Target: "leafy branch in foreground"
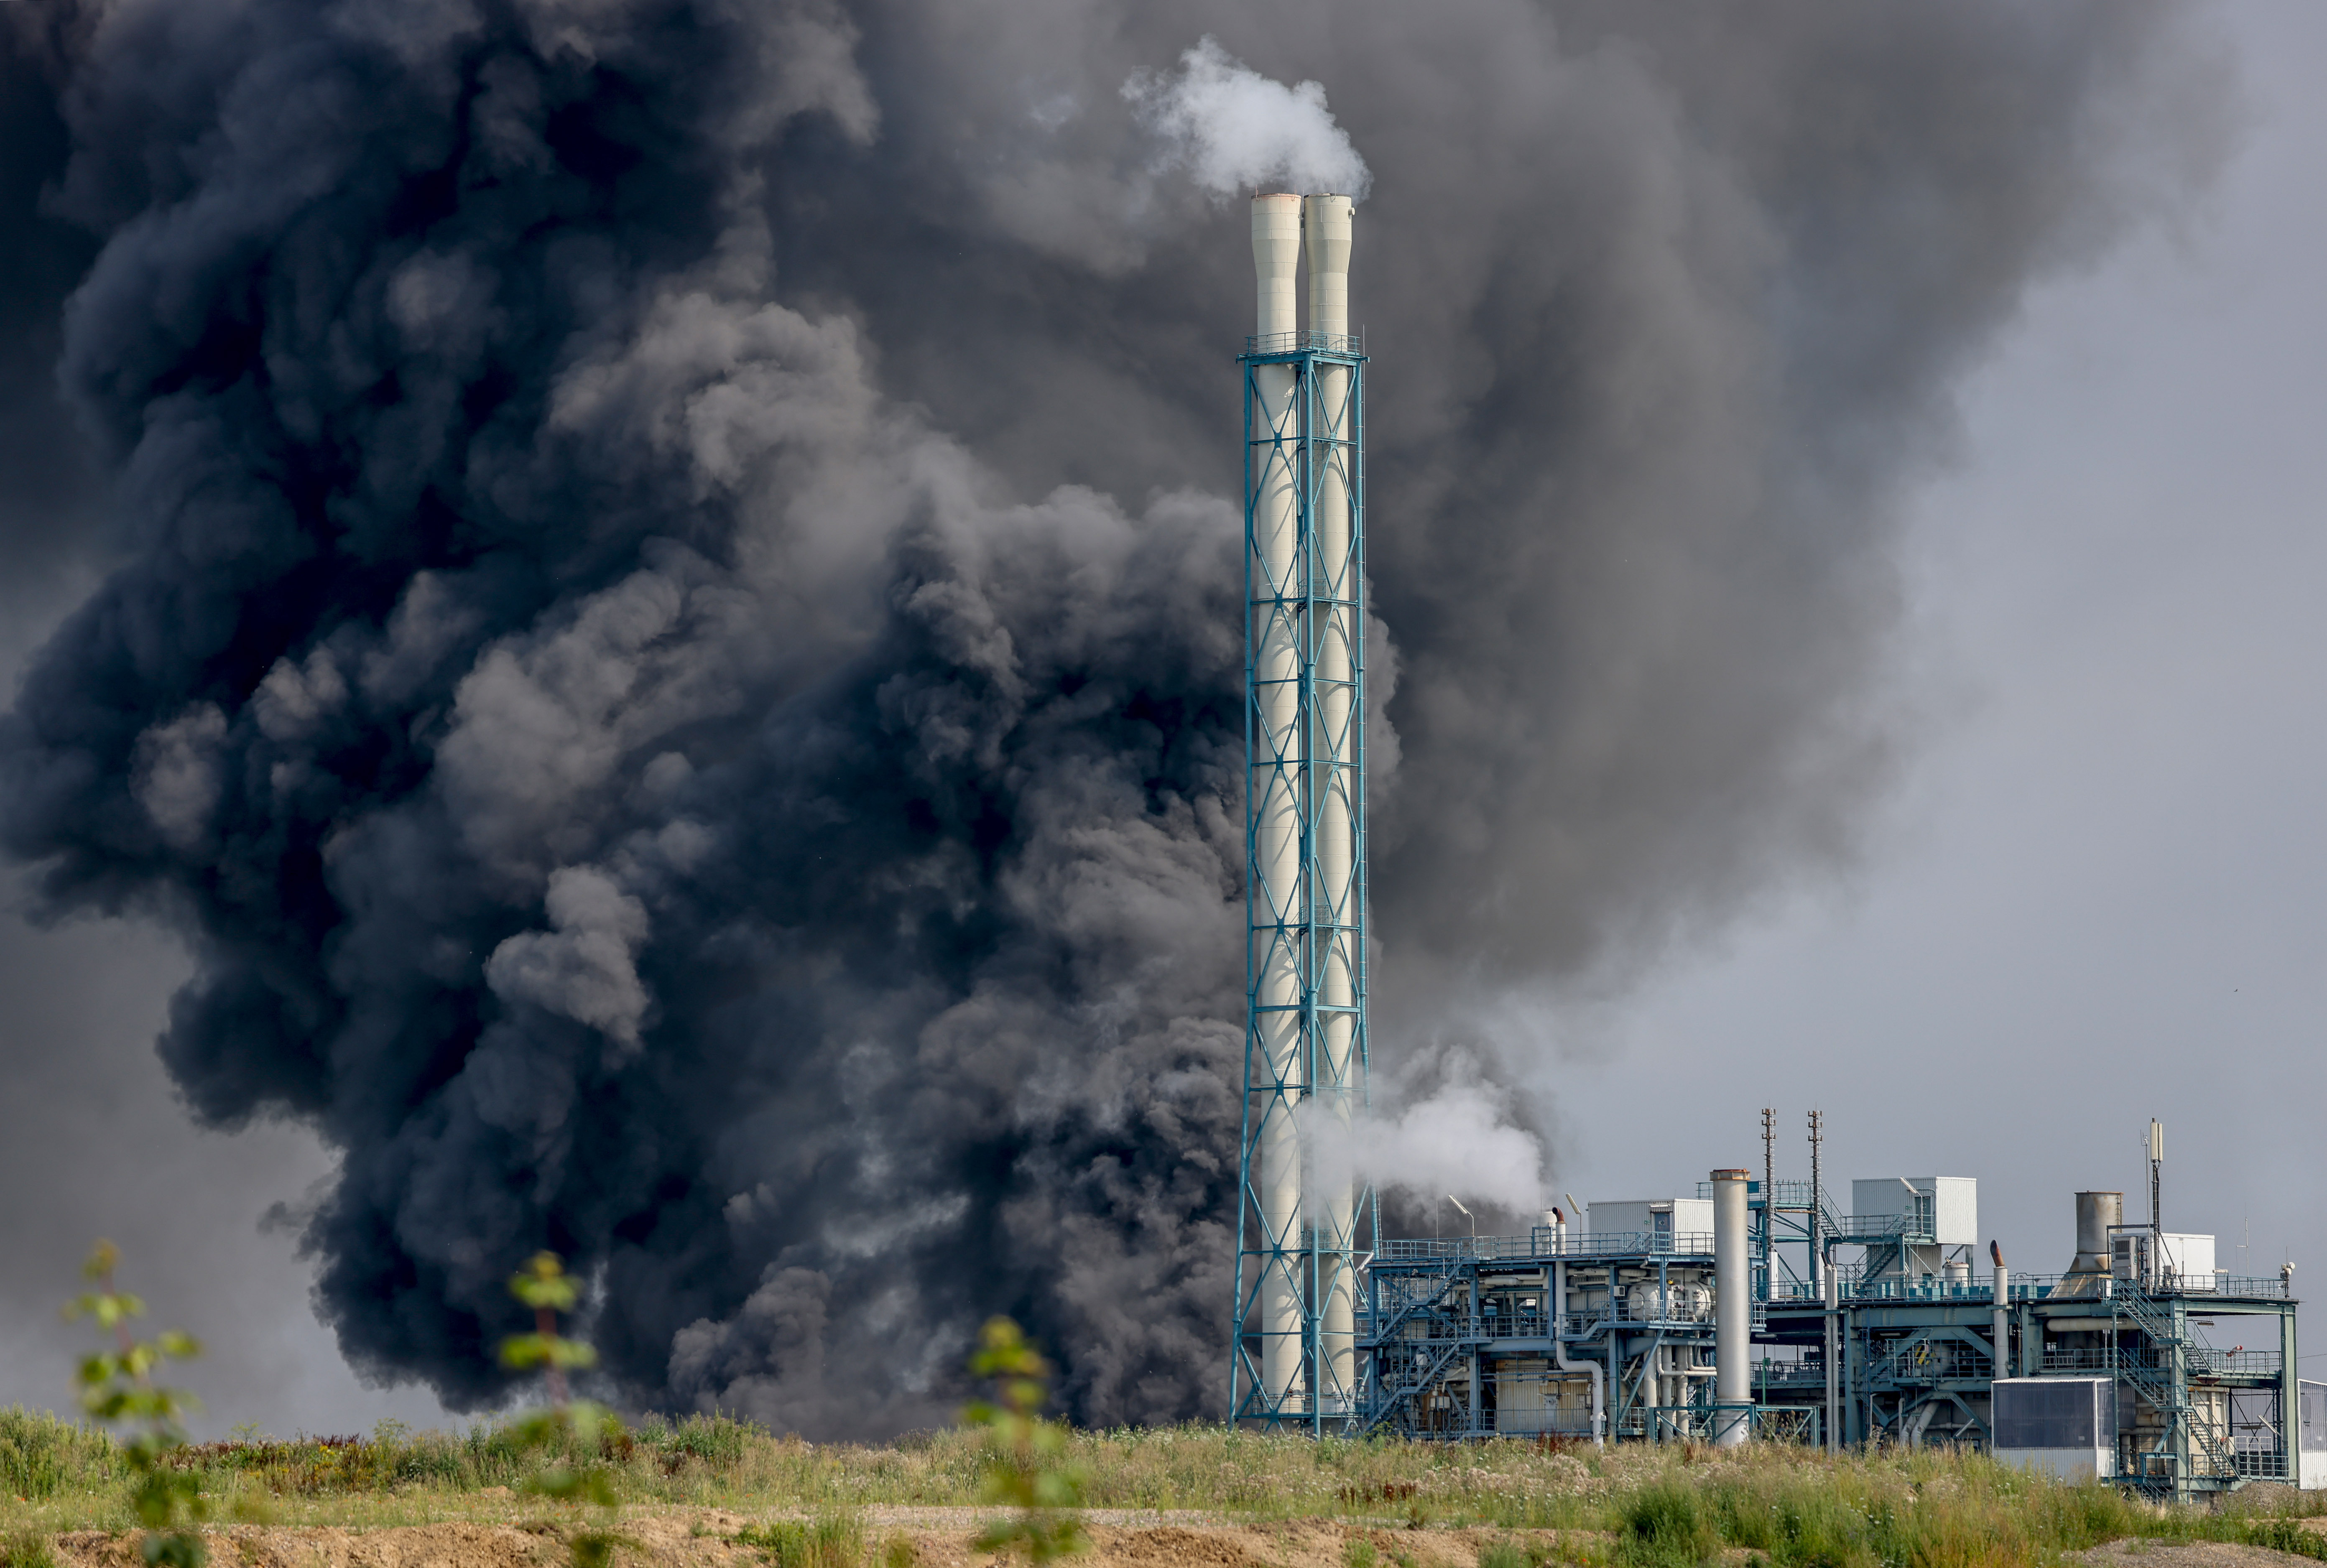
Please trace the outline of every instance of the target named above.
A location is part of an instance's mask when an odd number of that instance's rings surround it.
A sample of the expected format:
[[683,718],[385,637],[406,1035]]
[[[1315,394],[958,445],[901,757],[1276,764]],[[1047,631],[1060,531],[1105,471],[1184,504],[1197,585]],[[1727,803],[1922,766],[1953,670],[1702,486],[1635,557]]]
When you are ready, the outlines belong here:
[[117,1289],[115,1279],[120,1254],[111,1242],[99,1240],[84,1267],[84,1274],[97,1288],[79,1296],[63,1310],[68,1321],[86,1317],[113,1339],[113,1346],[82,1358],[76,1371],[81,1405],[97,1421],[121,1430],[120,1448],[136,1478],[133,1501],[142,1527],[144,1560],[155,1568],[202,1568],[207,1554],[199,1529],[206,1514],[197,1476],[167,1467],[166,1456],[187,1441],[179,1417],[201,1407],[192,1394],[158,1384],[154,1376],[169,1359],[185,1360],[200,1354],[199,1343],[180,1330],[165,1330],[150,1341],[137,1341],[128,1325],[146,1310],[142,1301]]
[[965,1414],[969,1424],[986,1429],[987,1452],[984,1500],[1014,1506],[1016,1515],[986,1526],[975,1544],[977,1550],[1023,1552],[1033,1563],[1043,1563],[1086,1550],[1089,1543],[1075,1509],[1082,1502],[1083,1477],[1078,1470],[1059,1461],[1067,1439],[1066,1428],[1038,1414],[1046,1398],[1049,1367],[1013,1321],[999,1316],[986,1322],[969,1366],[974,1376],[995,1382],[996,1401],[973,1403]]
[[606,1527],[579,1532],[570,1543],[575,1568],[605,1568],[616,1545],[631,1544],[611,1529],[620,1506],[602,1455],[605,1446],[623,1434],[621,1424],[611,1411],[594,1402],[570,1399],[566,1374],[596,1365],[593,1348],[558,1334],[558,1313],[573,1311],[579,1297],[575,1281],[565,1274],[557,1255],[545,1251],[536,1255],[510,1282],[511,1293],[535,1311],[535,1331],[505,1339],[500,1349],[500,1364],[512,1370],[545,1369],[550,1404],[524,1415],[511,1429],[520,1446],[546,1451],[552,1461],[525,1483],[527,1489],[554,1500],[594,1506],[605,1511]]

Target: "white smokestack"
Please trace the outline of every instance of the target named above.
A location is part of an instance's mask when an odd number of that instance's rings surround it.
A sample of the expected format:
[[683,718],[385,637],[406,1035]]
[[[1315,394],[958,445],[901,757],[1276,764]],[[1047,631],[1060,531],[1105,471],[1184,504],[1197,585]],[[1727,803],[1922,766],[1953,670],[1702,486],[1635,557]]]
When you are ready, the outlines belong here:
[[[1715,1376],[1717,1405],[1725,1407],[1740,1406],[1752,1398],[1750,1374],[1751,1275],[1748,1251],[1748,1172],[1741,1168],[1713,1171],[1715,1272]],[[1750,1417],[1733,1408],[1723,1408],[1716,1418],[1715,1435],[1716,1446],[1743,1444],[1750,1434]]]
[[[1251,873],[1257,889],[1257,923],[1302,920],[1301,821],[1298,768],[1283,765],[1298,757],[1299,628],[1290,615],[1269,615],[1257,627],[1254,671],[1257,730],[1248,792],[1255,811]],[[1259,449],[1254,502],[1252,583],[1255,598],[1292,591],[1297,544],[1297,446],[1288,440]],[[1257,289],[1257,332],[1265,345],[1294,333],[1302,201],[1297,194],[1269,194],[1252,201],[1252,236]],[[1303,1243],[1302,1164],[1293,1099],[1281,1094],[1266,1104],[1258,1134],[1260,1214],[1270,1248],[1294,1249]],[[1276,942],[1256,954],[1255,1028],[1273,1080],[1281,1086],[1300,1081],[1300,954],[1289,944]],[[1302,1278],[1273,1266],[1261,1283],[1262,1381],[1266,1397],[1286,1410],[1303,1393],[1304,1301]],[[1290,365],[1267,365],[1256,369],[1255,431],[1294,432],[1296,374]]]
[[[1312,462],[1314,466],[1313,554],[1319,621],[1313,633],[1319,737],[1328,753],[1352,766],[1357,761],[1355,655],[1363,611],[1360,564],[1353,549],[1351,374],[1347,367],[1320,363],[1314,369]],[[1360,783],[1351,766],[1322,777],[1325,798],[1313,803],[1319,919],[1343,928],[1344,937],[1317,957],[1322,1031],[1317,1077],[1323,1108],[1345,1134],[1352,1118],[1357,986],[1354,798]],[[1348,335],[1348,282],[1353,203],[1346,195],[1318,195],[1302,203],[1309,267],[1310,332],[1322,346],[1332,347]],[[1354,1276],[1346,1270],[1331,1274],[1320,1310],[1321,1392],[1339,1402],[1355,1395]],[[1322,1195],[1326,1246],[1352,1243],[1353,1189],[1345,1179]]]

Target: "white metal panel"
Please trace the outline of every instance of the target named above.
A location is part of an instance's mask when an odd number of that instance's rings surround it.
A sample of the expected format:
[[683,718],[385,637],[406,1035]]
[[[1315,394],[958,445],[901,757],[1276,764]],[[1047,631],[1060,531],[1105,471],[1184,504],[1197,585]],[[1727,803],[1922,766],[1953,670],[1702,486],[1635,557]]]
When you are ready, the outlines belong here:
[[2298,1384],[2297,1447],[2296,1451],[2298,1485],[2304,1489],[2327,1489],[2327,1383],[2302,1379]]
[[1851,1214],[1855,1216],[1891,1216],[1900,1214],[1907,1209],[1911,1196],[1910,1187],[1898,1177],[1874,1178],[1852,1181]]
[[2213,1288],[2216,1259],[2215,1237],[2211,1235],[2165,1233],[2161,1237],[2164,1266],[2174,1272],[2185,1291]]
[[1918,1206],[1918,1198],[1930,1200],[1934,1241],[1942,1246],[1971,1245],[1977,1241],[1977,1182],[1975,1178],[1924,1176],[1855,1179],[1852,1183],[1852,1215],[1886,1218],[1907,1213]]
[[1715,1226],[1714,1199],[1674,1199],[1671,1205],[1671,1228],[1675,1235],[1696,1237],[1708,1237],[1714,1232]]
[[1656,1229],[1652,1210],[1662,1207],[1669,1215],[1670,1200],[1643,1200],[1595,1201],[1589,1206],[1588,1215],[1590,1233],[1599,1237],[1649,1233]]
[[1993,1457],[2002,1463],[2044,1473],[2072,1482],[2110,1478],[2115,1472],[2114,1449],[2098,1447],[2091,1449],[1996,1449]]
[[1976,1179],[1966,1177],[1934,1177],[1911,1180],[1934,1194],[1934,1240],[1941,1246],[1975,1245],[1979,1239]]

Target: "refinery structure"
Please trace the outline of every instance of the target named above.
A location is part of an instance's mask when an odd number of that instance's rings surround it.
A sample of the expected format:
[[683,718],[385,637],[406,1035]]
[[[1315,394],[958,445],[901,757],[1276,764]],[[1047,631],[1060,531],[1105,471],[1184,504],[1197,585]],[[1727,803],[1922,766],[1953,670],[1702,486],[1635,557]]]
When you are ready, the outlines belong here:
[[[2217,1270],[2213,1237],[2165,1231],[2160,1215],[2163,1128],[2149,1129],[2147,1220],[2128,1223],[2119,1191],[2075,1193],[2069,1264],[2061,1273],[2015,1273],[1981,1236],[1972,1177],[1914,1176],[1854,1180],[1842,1204],[1823,1184],[1819,1116],[1810,1115],[1808,1179],[1777,1178],[1773,1112],[1762,1112],[1762,1169],[1725,1168],[1666,1198],[1547,1208],[1525,1235],[1383,1240],[1371,1193],[1317,1151],[1348,1134],[1367,1091],[1364,710],[1364,382],[1367,359],[1348,313],[1353,205],[1344,195],[1263,194],[1251,205],[1258,317],[1243,355],[1248,1000],[1229,1407],[1232,1422],[1268,1429],[1463,1441],[1507,1436],[1584,1442],[1780,1441],[1828,1448],[1961,1444],[2068,1477],[2095,1477],[2183,1500],[2263,1479],[2327,1487],[2327,1385],[2299,1380],[2291,1264],[2265,1278]],[[1307,326],[1296,313],[1306,258]]]
[[1926,1175],[1853,1181],[1847,1207],[1815,1181],[1776,1179],[1767,1141],[1762,1171],[1717,1170],[1686,1195],[1547,1209],[1526,1235],[1385,1241],[1363,1271],[1361,1410],[1349,1429],[1425,1438],[1555,1437],[1591,1442],[1774,1440],[1828,1448],[1958,1444],[2072,1478],[2094,1477],[2183,1499],[2263,1480],[2327,1486],[2327,1385],[2299,1380],[2291,1265],[2268,1276],[2241,1277],[2216,1268],[2213,1237],[2164,1231],[2154,1207],[2163,1130],[2152,1124],[2152,1205],[2147,1220],[2126,1223],[2121,1192],[2080,1191],[2062,1211],[2065,1269],[2015,1273],[1992,1243],[1979,1250],[1976,1181]]

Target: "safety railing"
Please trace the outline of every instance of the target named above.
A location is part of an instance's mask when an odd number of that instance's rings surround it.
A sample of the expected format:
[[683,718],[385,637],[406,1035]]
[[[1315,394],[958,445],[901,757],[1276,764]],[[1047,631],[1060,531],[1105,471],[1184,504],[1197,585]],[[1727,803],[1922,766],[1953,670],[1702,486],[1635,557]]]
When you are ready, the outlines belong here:
[[1756,1386],[1772,1389],[1823,1388],[1826,1378],[1826,1368],[1823,1361],[1803,1360],[1788,1361],[1772,1360],[1755,1364],[1753,1370]]
[[1383,1240],[1375,1256],[1378,1263],[1395,1263],[1528,1260],[1570,1261],[1612,1257],[1676,1255],[1710,1258],[1715,1247],[1710,1233],[1659,1233],[1561,1234],[1553,1227],[1538,1227],[1528,1235]]
[[1995,1375],[1992,1353],[1984,1347],[1975,1347],[1959,1340],[1921,1340],[1890,1351],[1874,1362],[1865,1377],[1869,1386],[1924,1384],[1970,1379],[1986,1379]]
[[[2046,1373],[2170,1370],[2170,1351],[2146,1344],[2136,1347],[2076,1347],[2047,1346],[2042,1358],[2042,1370]],[[2283,1364],[2279,1352],[2269,1350],[2221,1350],[2199,1345],[2186,1348],[2187,1372],[2197,1377],[2276,1377]]]
[[2225,1376],[2277,1376],[2284,1366],[2281,1353],[2275,1350],[2220,1350],[2205,1347],[2192,1347],[2189,1352],[2191,1370],[2201,1375]]
[[1308,331],[1248,336],[1245,340],[1246,354],[1270,354],[1315,351],[1360,355],[1363,351],[1363,334],[1361,330],[1350,335]]

